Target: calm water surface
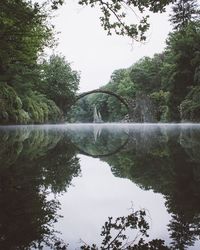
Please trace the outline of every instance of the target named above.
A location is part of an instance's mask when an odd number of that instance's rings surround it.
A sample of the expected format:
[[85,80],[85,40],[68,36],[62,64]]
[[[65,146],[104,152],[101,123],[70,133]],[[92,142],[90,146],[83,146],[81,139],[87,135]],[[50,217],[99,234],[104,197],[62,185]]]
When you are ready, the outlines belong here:
[[[74,124],[69,125],[15,126],[0,126],[0,249],[8,250],[17,249],[56,249],[54,244],[60,242],[69,244],[68,249],[78,249],[85,243],[90,244],[95,243],[99,246],[102,241],[101,228],[109,217],[127,216],[133,211],[144,209],[147,214],[146,219],[150,226],[148,238],[144,237],[145,242],[154,239],[162,239],[171,249],[200,249],[200,124]],[[134,239],[137,234],[137,230],[127,230],[129,240]]]

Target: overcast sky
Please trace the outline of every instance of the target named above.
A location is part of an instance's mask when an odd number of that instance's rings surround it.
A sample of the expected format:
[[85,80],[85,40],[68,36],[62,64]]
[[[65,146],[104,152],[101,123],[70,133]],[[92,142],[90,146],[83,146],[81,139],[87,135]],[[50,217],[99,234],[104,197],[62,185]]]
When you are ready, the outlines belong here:
[[53,21],[56,31],[61,33],[57,35],[59,44],[55,51],[60,53],[66,57],[67,61],[71,62],[72,68],[81,72],[80,90],[81,92],[94,89],[106,84],[109,80],[111,75],[114,70],[122,68],[126,68],[130,66],[135,62],[144,56],[151,56],[155,53],[161,52],[164,48],[167,35],[171,29],[169,23],[167,14],[154,14],[151,18],[151,27],[146,44],[136,43],[132,43],[130,39],[114,35],[112,36],[108,36],[101,26],[98,17],[99,15],[97,10],[86,7],[82,7],[73,1],[68,1],[65,5],[60,8]]

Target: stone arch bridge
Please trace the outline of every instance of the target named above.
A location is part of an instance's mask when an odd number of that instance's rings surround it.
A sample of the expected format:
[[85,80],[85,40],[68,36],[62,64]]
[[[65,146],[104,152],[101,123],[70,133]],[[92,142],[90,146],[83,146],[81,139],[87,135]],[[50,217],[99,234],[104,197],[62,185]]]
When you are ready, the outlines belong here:
[[133,118],[133,114],[132,112],[134,108],[133,106],[136,106],[133,103],[133,101],[131,102],[125,98],[111,91],[107,90],[100,89],[96,89],[91,91],[85,92],[84,92],[76,96],[76,100],[75,102],[84,97],[91,94],[96,93],[100,93],[107,94],[113,96],[119,100],[127,109],[127,111],[128,119],[129,119]]
[[109,90],[99,89],[94,89],[94,90],[86,92],[84,92],[76,96],[76,98],[75,102],[84,97],[91,94],[96,93],[102,93],[107,94],[113,96],[119,100],[127,109],[127,116],[124,120],[131,122],[155,122],[155,115],[154,111],[155,107],[147,95],[138,95],[136,98],[132,99],[128,99],[121,96]]

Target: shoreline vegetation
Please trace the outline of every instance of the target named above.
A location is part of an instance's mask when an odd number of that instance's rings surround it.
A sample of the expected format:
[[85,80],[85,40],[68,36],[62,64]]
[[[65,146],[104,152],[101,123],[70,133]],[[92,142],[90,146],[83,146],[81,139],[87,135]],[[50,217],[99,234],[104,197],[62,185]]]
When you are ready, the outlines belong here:
[[[1,26],[0,39],[0,125],[11,124],[38,124],[62,122],[92,122],[94,106],[99,110],[103,121],[107,122],[128,121],[126,107],[115,98],[109,95],[100,93],[86,96],[75,103],[80,79],[80,72],[74,71],[64,56],[52,54],[49,58],[44,56],[44,48],[55,46],[55,33],[54,28],[50,23],[50,19],[57,6],[56,1],[51,7],[24,0],[7,0],[0,3],[0,22]],[[165,50],[159,54],[155,54],[152,58],[144,57],[126,69],[119,69],[113,72],[109,82],[101,88],[118,94],[127,100],[134,114],[134,122],[180,122],[185,121],[200,122],[200,29],[199,6],[196,0],[176,0],[172,7],[173,12],[170,17],[170,21],[173,26],[173,30],[168,36]]]
[[[56,248],[54,243],[62,243],[62,238],[67,244],[66,231],[71,229],[69,223],[59,235],[56,225],[61,215],[65,215],[61,209],[60,198],[64,193],[70,192],[70,185],[74,190],[73,182],[74,178],[83,176],[80,154],[84,156],[89,155],[107,164],[113,174],[119,181],[123,179],[136,185],[143,191],[149,191],[163,197],[165,201],[165,206],[170,216],[168,222],[164,222],[164,227],[168,228],[169,240],[165,243],[158,238],[166,239],[162,229],[163,221],[159,222],[162,226],[157,229],[159,233],[152,238],[140,234],[144,242],[134,242],[130,249],[148,249],[154,250],[169,249],[189,249],[197,243],[197,250],[199,245],[200,203],[200,159],[199,155],[200,149],[200,136],[199,129],[191,126],[186,129],[162,129],[157,126],[153,129],[144,130],[139,127],[128,132],[121,126],[118,131],[112,128],[99,131],[89,127],[65,131],[48,129],[41,125],[42,129],[33,129],[20,127],[18,128],[0,130],[1,142],[0,153],[1,177],[0,188],[1,199],[0,214],[2,239],[0,243],[0,249],[41,249],[41,247],[49,249],[60,250],[65,248]],[[147,208],[142,211],[148,213],[140,215],[136,204],[134,208],[129,195],[127,202],[121,205],[127,207],[121,217],[116,217],[115,208],[105,215],[114,217],[103,224],[102,231],[97,231],[97,238],[103,241],[93,239],[81,249],[94,249],[90,243],[102,244],[98,249],[105,248],[105,237],[100,236],[114,236],[118,234],[109,234],[114,231],[129,236],[122,228],[132,229],[129,240],[134,239],[140,230],[151,233],[152,223]],[[115,238],[109,237],[107,243],[116,243],[122,241],[122,237]],[[84,221],[84,231],[92,230],[91,225]],[[161,244],[167,244],[168,248],[161,248]],[[118,248],[110,247],[110,249],[123,249],[118,244]],[[91,170],[95,166],[96,160],[91,166]],[[70,210],[66,209],[69,218]],[[153,217],[157,220],[157,213]],[[98,138],[94,144],[95,136]],[[145,248],[142,244],[148,244]],[[157,223],[153,224],[155,229]],[[158,244],[149,245],[154,242]],[[70,247],[66,249],[76,249]]]

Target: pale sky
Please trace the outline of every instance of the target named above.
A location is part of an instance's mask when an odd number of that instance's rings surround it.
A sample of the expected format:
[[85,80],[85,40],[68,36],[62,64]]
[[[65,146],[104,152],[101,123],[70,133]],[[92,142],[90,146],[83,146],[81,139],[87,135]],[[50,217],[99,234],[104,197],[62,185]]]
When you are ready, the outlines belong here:
[[171,29],[168,19],[169,19],[168,14],[154,14],[151,18],[151,28],[148,37],[148,41],[146,44],[136,43],[132,43],[131,39],[115,35],[111,36],[107,36],[107,34],[100,25],[100,22],[98,18],[99,14],[96,9],[88,7],[81,7],[74,1],[66,1],[66,4],[59,9],[54,18],[53,21],[56,31],[61,33],[57,35],[58,39],[58,45],[54,52],[59,53],[65,56],[67,61],[71,63],[72,68],[81,72],[80,92],[91,90],[104,85],[108,82],[113,71],[117,69],[130,67],[131,65],[144,56],[151,56],[155,53],[162,52],[165,46],[165,42],[167,35]]

